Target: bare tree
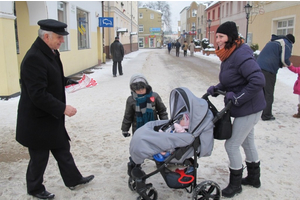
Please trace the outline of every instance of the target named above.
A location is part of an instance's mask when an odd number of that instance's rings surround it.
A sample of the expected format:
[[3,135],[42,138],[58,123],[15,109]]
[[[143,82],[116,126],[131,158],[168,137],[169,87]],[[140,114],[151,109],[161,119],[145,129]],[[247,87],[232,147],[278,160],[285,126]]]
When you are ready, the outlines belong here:
[[167,30],[165,31],[172,31],[171,21],[171,17],[170,6],[168,2],[166,1],[151,1],[145,2],[139,1],[138,4],[139,7],[149,8],[154,10],[158,10],[162,12],[162,21],[165,25]]

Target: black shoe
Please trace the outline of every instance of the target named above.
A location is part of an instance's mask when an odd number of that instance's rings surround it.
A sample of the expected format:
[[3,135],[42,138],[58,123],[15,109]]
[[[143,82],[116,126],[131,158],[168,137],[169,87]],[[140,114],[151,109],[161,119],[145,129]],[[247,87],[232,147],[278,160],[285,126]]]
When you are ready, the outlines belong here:
[[31,195],[40,199],[53,199],[55,195],[51,193],[49,193],[49,192],[45,190],[45,191],[42,192],[37,194],[33,194]]
[[118,77],[115,75],[113,75],[113,77]]
[[89,175],[91,176],[83,177],[82,177],[80,181],[76,184],[73,186],[69,186],[69,189],[74,190],[77,186],[88,183],[94,179],[94,175]]
[[124,74],[122,73],[118,74],[121,76]]
[[266,117],[262,117],[262,120],[265,121],[271,121],[276,119],[274,118],[276,117],[272,116],[267,118]]

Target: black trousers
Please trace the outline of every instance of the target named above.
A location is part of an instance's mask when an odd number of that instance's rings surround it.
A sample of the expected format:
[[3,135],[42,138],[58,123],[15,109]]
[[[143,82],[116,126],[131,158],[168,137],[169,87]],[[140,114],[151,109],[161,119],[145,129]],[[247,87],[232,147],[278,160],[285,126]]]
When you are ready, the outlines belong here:
[[176,48],[176,56],[179,57],[179,48]]
[[[30,157],[30,160],[28,166],[26,175],[27,189],[28,194],[36,194],[44,191],[45,187],[43,184],[43,176],[48,162],[49,156],[49,150],[40,150],[28,148]],[[52,149],[50,150],[52,154],[56,160],[64,183],[67,187],[74,186],[81,180],[82,176],[77,168],[72,155],[70,152],[70,145],[68,141],[65,147],[57,149]]]
[[122,75],[123,74],[122,69],[122,63],[121,62],[123,61],[113,61],[113,68],[112,72],[113,70],[113,75],[116,75],[117,73],[117,64],[118,66],[119,75]]
[[273,74],[264,70],[262,70],[263,73],[265,77],[266,83],[264,89],[263,87],[266,103],[266,108],[263,110],[262,117],[263,118],[267,119],[273,116],[272,111],[272,105],[274,101],[274,91],[275,87],[276,79],[277,74]]

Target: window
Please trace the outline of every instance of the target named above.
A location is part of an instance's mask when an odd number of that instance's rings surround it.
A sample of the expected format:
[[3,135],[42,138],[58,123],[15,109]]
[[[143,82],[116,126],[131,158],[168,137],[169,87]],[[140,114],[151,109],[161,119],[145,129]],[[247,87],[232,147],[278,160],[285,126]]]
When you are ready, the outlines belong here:
[[139,47],[143,48],[144,46],[144,38],[139,38]]
[[139,18],[143,18],[143,13],[139,13]]
[[[67,17],[66,12],[67,14],[66,7],[66,3],[62,2],[57,2],[58,16],[58,21],[62,22],[67,24]],[[64,43],[62,43],[59,49],[61,51],[67,51],[68,49],[68,36],[64,36]]]
[[197,15],[197,10],[194,9],[192,12],[192,17],[196,17]]
[[88,13],[82,10],[78,9],[77,10],[77,16],[78,40],[78,49],[85,49],[89,48],[89,34],[88,17]]
[[282,35],[293,34],[294,26],[294,19],[290,18],[291,19],[279,20],[277,22],[277,35]]
[[144,32],[144,28],[143,25],[139,25],[139,32]]
[[150,15],[150,19],[154,19],[154,14],[152,12]]

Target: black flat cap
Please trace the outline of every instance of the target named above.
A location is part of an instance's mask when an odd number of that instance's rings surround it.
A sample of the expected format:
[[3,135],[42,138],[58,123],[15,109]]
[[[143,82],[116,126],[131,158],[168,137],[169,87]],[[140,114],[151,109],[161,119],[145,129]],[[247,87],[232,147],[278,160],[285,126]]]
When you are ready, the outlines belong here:
[[51,31],[59,35],[66,35],[70,34],[64,29],[67,27],[67,24],[64,23],[53,19],[43,19],[45,20],[41,20],[37,23],[40,27],[40,29],[48,31]]

